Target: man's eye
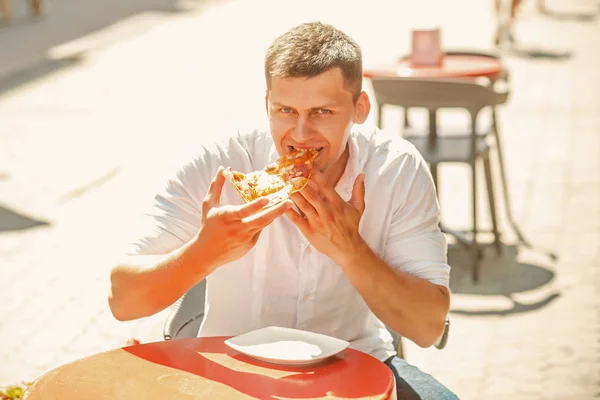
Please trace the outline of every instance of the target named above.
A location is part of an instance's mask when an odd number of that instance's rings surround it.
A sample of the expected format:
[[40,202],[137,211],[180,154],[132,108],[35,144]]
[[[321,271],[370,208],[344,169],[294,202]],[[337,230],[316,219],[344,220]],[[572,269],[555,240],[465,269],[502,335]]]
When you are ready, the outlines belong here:
[[291,108],[283,107],[279,109],[280,112],[285,114],[289,114],[294,112],[293,111]]
[[328,109],[320,109],[316,111],[318,112],[316,113],[323,115],[332,114],[332,111]]

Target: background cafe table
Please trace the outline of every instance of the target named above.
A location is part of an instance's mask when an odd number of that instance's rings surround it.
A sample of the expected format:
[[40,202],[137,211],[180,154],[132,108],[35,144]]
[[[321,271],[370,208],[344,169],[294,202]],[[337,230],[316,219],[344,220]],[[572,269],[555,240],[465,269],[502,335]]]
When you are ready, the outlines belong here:
[[29,400],[43,400],[156,399],[325,399],[347,398],[358,399],[395,399],[395,382],[391,370],[383,363],[367,354],[348,348],[340,353],[317,364],[306,366],[287,367],[258,361],[228,347],[224,342],[228,337],[212,337],[175,340],[136,345],[97,354],[59,367],[38,378],[28,389],[22,399]]

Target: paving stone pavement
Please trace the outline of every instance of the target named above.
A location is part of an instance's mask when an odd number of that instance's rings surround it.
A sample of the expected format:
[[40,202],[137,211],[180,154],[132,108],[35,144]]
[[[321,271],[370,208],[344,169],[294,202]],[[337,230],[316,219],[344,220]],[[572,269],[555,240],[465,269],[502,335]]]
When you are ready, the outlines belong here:
[[[106,302],[109,270],[135,223],[135,212],[143,206],[172,163],[197,142],[218,135],[222,125],[248,125],[264,123],[262,56],[272,36],[299,22],[318,19],[338,25],[362,44],[366,66],[388,63],[408,50],[408,31],[414,26],[441,25],[446,47],[489,48],[494,28],[492,1],[420,2],[374,0],[366,7],[338,1],[322,2],[308,0],[293,14],[277,1],[230,1],[130,4],[128,9],[111,0],[108,15],[94,8],[67,35],[56,28],[73,20],[74,0],[56,0],[44,20],[0,28],[0,311],[0,385],[36,378],[50,369],[80,357],[123,345],[132,336],[144,341],[161,340],[166,311],[138,321],[120,322],[113,320]],[[480,284],[472,284],[462,249],[450,247],[452,303],[450,340],[445,350],[422,349],[406,342],[407,359],[436,377],[464,399],[600,399],[600,54],[600,19],[576,18],[578,13],[597,13],[598,5],[592,0],[547,1],[553,15],[542,15],[526,2],[516,27],[519,43],[516,50],[504,50],[513,88],[510,100],[500,113],[514,217],[535,249],[517,246],[504,212],[500,213],[506,244],[502,257],[486,251]],[[469,188],[467,170],[458,166],[444,166],[440,175],[443,218],[447,224],[462,230],[469,226]],[[444,112],[441,124],[464,123],[464,115]],[[386,114],[386,127],[400,126],[399,112]],[[556,262],[546,257],[540,249],[551,249],[559,256]],[[481,218],[487,225],[486,209],[481,210]],[[424,119],[416,112],[416,125]]]

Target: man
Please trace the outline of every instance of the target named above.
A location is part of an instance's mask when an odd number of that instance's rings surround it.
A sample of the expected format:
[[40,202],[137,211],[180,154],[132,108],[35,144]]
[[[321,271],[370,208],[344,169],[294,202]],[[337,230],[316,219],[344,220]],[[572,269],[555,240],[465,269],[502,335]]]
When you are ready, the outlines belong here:
[[[430,173],[421,157],[407,141],[378,132],[367,135],[352,131],[353,125],[365,122],[371,108],[367,94],[362,91],[362,58],[359,46],[343,32],[318,22],[297,26],[276,39],[266,53],[265,70],[267,87],[266,104],[271,132],[240,133],[221,143],[203,147],[192,161],[186,164],[156,197],[147,232],[135,244],[130,256],[112,270],[109,303],[114,316],[122,321],[149,316],[169,306],[202,279],[207,278],[207,307],[199,336],[236,335],[273,324],[312,331],[348,340],[352,346],[385,362],[396,373],[399,398],[456,398],[434,379],[396,356],[386,326],[423,347],[431,346],[442,333],[449,306],[448,278],[445,237],[439,230],[438,204]],[[244,173],[260,169],[295,148],[319,148],[310,183],[289,200],[263,211],[263,199],[244,204],[222,175],[223,165]]]
[[497,27],[494,42],[497,47],[504,42],[509,42],[510,45],[513,45],[515,41],[514,34],[514,23],[519,5],[520,7],[521,0],[510,0],[508,10],[506,10],[506,0],[495,0],[494,2],[497,21]]
[[[514,27],[517,14],[523,0],[494,0],[494,6],[497,22],[497,26],[494,41],[495,45],[498,46],[507,42],[511,46],[515,44]],[[544,14],[548,13],[545,0],[536,0],[536,7],[539,13]]]

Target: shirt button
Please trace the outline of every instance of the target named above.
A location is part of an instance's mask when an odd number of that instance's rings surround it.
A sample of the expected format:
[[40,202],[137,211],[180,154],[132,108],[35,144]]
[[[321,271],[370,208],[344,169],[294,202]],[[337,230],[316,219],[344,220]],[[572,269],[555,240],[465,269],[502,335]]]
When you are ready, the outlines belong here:
[[303,298],[304,301],[307,301],[309,296],[307,295],[306,294]]

